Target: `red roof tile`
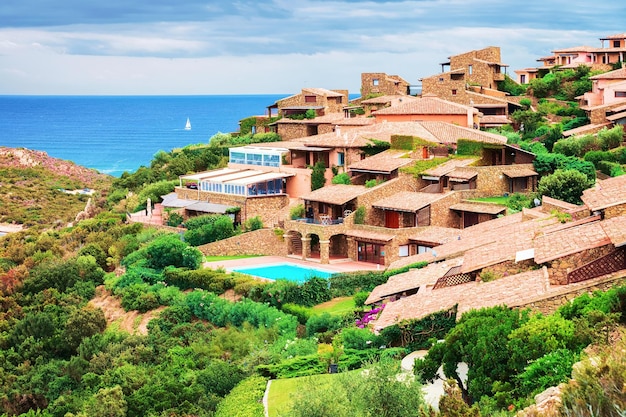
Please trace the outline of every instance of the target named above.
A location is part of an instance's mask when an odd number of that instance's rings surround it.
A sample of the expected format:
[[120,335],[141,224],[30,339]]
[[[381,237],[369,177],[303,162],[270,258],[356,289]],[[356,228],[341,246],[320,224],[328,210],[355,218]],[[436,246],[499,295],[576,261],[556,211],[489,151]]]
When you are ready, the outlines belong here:
[[555,259],[574,254],[585,250],[603,246],[611,243],[611,242],[599,221],[578,226],[571,227],[552,233],[548,233],[544,235],[537,237],[534,242],[535,250],[535,263],[540,264],[551,261]]
[[622,175],[604,180],[598,181],[595,187],[583,191],[582,200],[592,211],[601,210],[615,205],[626,204],[626,175]]

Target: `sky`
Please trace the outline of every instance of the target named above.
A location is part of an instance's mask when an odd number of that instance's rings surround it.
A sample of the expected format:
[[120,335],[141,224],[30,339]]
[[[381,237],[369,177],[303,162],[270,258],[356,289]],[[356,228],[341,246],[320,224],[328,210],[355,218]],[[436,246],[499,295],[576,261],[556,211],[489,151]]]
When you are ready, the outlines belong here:
[[351,94],[359,94],[361,72],[381,72],[400,76],[416,86],[421,78],[441,73],[443,63],[452,55],[490,46],[500,46],[502,63],[508,64],[507,73],[513,77],[515,70],[539,65],[538,58],[550,55],[554,49],[586,45],[600,48],[600,37],[626,32],[626,2],[611,0],[416,0],[412,1],[380,0],[235,0],[0,0],[0,94],[71,95],[120,95],[295,94],[307,87],[349,90]]

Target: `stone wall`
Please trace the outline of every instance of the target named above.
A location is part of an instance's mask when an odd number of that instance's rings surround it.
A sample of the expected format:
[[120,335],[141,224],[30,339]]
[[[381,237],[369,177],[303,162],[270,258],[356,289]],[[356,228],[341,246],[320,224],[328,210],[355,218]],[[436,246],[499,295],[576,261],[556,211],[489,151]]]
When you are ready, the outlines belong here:
[[[417,192],[417,182],[413,177],[402,175],[397,178],[390,180],[371,188],[368,192],[357,197],[357,208],[360,206],[364,206],[366,210],[365,224],[381,224],[380,218],[380,214],[376,214],[372,206],[376,202],[400,192],[407,191]],[[382,224],[384,224],[384,218],[383,216]]]
[[483,268],[478,272],[479,276],[486,274],[492,275],[494,279],[515,275],[525,272],[530,271],[537,268],[537,266],[533,260],[527,260],[516,262],[513,260],[509,260]]
[[579,206],[558,200],[546,196],[542,196],[542,202],[541,207],[543,212],[547,213],[551,213],[554,211],[561,213],[569,214],[572,218],[572,220],[579,220],[590,216],[591,214],[589,209],[585,206]]
[[287,247],[282,236],[277,236],[273,229],[260,229],[254,231],[241,234],[230,238],[199,246],[198,248],[205,256],[227,256],[248,255],[287,256]]
[[604,246],[581,251],[572,255],[562,257],[546,263],[548,269],[550,284],[553,285],[563,285],[567,284],[567,277],[568,273],[575,269],[601,257],[606,255],[615,249],[613,245],[609,244]]
[[516,164],[514,165],[475,166],[456,168],[460,171],[478,171],[476,186],[477,184],[477,189],[463,191],[463,199],[486,197],[502,195],[509,192],[509,178],[502,173],[505,171],[513,171],[519,169],[533,169],[533,164]]
[[621,204],[619,205],[612,206],[605,209],[604,210],[604,218],[607,219],[614,217],[618,217],[624,215],[626,215],[626,204]]
[[579,283],[565,286],[556,289],[552,288],[548,296],[543,296],[524,304],[516,306],[518,308],[529,308],[535,312],[539,312],[546,315],[554,313],[559,307],[570,302],[577,297],[586,293],[591,295],[594,291],[605,291],[617,285],[622,285],[626,284],[626,278],[625,280],[626,271],[619,271],[619,272],[605,276],[592,279]]
[[[389,76],[384,73],[361,73],[361,96],[364,98],[374,94],[387,95],[406,95],[408,90],[409,84],[400,80],[397,76]],[[378,79],[378,85],[374,85],[374,80]]]
[[277,124],[277,133],[283,141],[290,141],[295,139],[302,138],[308,136],[307,131],[307,125],[303,123],[280,123],[280,120]]
[[450,206],[461,202],[462,193],[454,192],[448,196],[434,202],[430,205],[431,209],[430,213],[431,217],[431,226],[438,226],[456,228],[460,228],[460,218],[459,214],[449,209]]
[[222,204],[241,208],[240,215],[240,219],[242,223],[253,217],[259,216],[265,225],[274,221],[275,212],[289,205],[289,198],[286,194],[265,196],[253,196],[249,197],[201,191],[193,190],[177,186],[176,191],[178,198],[183,199],[202,201],[206,201],[216,204]]

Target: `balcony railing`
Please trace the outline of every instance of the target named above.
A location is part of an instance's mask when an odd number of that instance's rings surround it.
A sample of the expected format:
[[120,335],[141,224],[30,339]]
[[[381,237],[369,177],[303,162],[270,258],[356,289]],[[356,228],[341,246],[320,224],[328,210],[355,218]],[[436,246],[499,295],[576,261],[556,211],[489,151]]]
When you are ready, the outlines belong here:
[[293,219],[296,221],[309,224],[324,225],[324,226],[329,225],[335,225],[342,224],[344,223],[344,219],[340,217],[340,218],[333,219],[329,218],[321,218],[317,219],[313,218],[301,218]]

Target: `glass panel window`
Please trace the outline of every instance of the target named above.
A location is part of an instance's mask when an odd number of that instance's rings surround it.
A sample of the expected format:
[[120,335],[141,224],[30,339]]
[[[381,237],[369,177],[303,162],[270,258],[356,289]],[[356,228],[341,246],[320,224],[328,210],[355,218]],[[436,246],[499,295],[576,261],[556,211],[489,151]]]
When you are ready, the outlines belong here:
[[615,97],[626,97],[626,91],[615,91]]
[[379,84],[379,80],[380,79],[376,78],[372,80],[373,86],[378,86]]
[[260,154],[246,154],[246,164],[251,165],[262,165],[262,155]]
[[263,155],[263,166],[278,167],[280,163],[280,156],[278,155]]
[[230,162],[232,163],[245,164],[245,153],[241,152],[232,152],[231,150],[230,155]]
[[339,152],[338,155],[338,164],[339,166],[343,166],[345,163],[345,153],[343,152]]

